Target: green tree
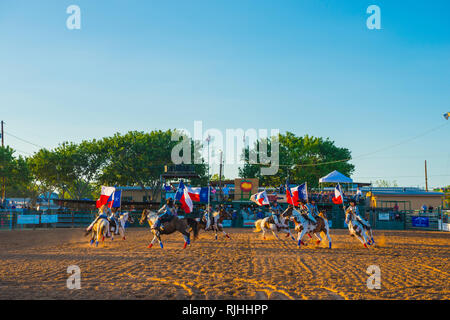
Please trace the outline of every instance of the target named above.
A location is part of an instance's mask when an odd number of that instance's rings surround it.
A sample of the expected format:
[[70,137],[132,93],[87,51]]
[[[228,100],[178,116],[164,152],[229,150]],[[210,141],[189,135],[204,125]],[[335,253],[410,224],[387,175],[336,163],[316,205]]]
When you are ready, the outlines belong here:
[[251,164],[249,160],[251,156],[255,156],[259,163],[261,163],[261,157],[257,150],[260,143],[266,142],[268,146],[267,148],[269,153],[271,152],[271,141],[263,140],[258,140],[252,148],[244,150],[244,166],[238,169],[240,176],[244,178],[259,178],[261,186],[277,186],[285,183],[288,176],[291,183],[300,183],[307,182],[309,187],[317,187],[319,178],[334,170],[337,170],[345,175],[349,176],[354,170],[354,165],[350,164],[351,153],[348,149],[336,146],[333,141],[319,137],[314,137],[306,135],[303,137],[298,137],[287,131],[285,135],[281,134],[277,137],[272,137],[279,141],[279,169],[277,174],[273,175],[260,175],[261,164]]
[[[158,130],[147,133],[135,131],[131,131],[123,135],[116,133],[114,136],[105,138],[101,141],[101,149],[106,155],[106,161],[98,178],[98,182],[102,184],[129,186],[139,186],[144,192],[147,199],[155,200],[161,191],[161,175],[164,171],[164,166],[172,164],[171,155],[173,148],[179,141],[171,141],[173,130],[163,131]],[[205,180],[205,164],[195,166],[197,172],[201,176],[201,180]],[[193,156],[194,148],[192,148],[195,142],[191,142],[191,151]],[[199,182],[192,180],[193,184]],[[151,187],[149,190],[144,187]]]
[[386,187],[384,188],[393,187],[398,187],[397,181],[395,180],[391,181],[385,180],[380,179],[382,180],[376,180],[374,184],[375,184],[376,187]]
[[5,182],[5,195],[8,197],[29,197],[29,185],[32,179],[32,176],[27,163],[26,159],[21,156],[17,157],[19,158],[14,157],[14,150],[8,146],[4,147],[0,147],[0,183],[3,183],[3,177]]

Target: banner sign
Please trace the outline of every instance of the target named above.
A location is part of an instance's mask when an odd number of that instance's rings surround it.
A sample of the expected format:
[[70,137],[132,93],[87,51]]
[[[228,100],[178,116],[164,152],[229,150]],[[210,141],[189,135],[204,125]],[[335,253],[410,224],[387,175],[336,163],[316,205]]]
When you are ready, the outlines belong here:
[[17,224],[39,224],[39,215],[18,215],[17,218]]
[[232,220],[223,220],[222,222],[222,226],[225,227],[231,227],[232,225]]
[[450,231],[450,224],[448,223],[443,223],[442,226],[442,230],[445,231]]
[[244,220],[243,223],[243,227],[254,227],[255,225],[255,220]]
[[390,219],[390,214],[388,213],[380,213],[382,212],[378,213],[378,220],[380,220],[389,221]]
[[427,217],[412,217],[412,226],[415,227],[429,227],[429,218]]
[[58,221],[58,215],[56,214],[52,214],[54,215],[42,215],[41,218],[41,223],[57,223]]

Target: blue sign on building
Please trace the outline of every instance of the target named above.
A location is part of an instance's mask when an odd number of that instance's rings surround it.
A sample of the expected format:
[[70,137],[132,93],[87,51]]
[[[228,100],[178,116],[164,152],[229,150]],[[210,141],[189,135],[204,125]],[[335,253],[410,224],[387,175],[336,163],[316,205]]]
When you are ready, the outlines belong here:
[[415,227],[429,227],[429,218],[427,217],[412,217],[412,226]]

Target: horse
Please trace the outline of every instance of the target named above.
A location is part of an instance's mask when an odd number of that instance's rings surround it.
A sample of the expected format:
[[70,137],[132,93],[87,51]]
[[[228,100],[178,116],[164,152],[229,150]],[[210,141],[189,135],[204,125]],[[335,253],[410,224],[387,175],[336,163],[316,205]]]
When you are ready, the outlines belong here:
[[280,221],[281,227],[278,227],[275,223],[272,216],[266,217],[262,219],[258,219],[255,223],[255,228],[253,232],[258,232],[262,231],[262,235],[264,240],[266,239],[265,235],[266,231],[271,231],[274,236],[278,239],[280,239],[277,234],[277,232],[283,232],[287,233],[285,237],[291,237],[295,242],[295,238],[292,235],[290,231],[289,224],[289,216],[290,214],[287,208],[280,216]]
[[[157,239],[159,243],[161,248],[163,248],[163,244],[161,240],[161,234],[171,234],[177,231],[183,234],[184,240],[185,240],[183,248],[184,250],[190,243],[190,232],[193,231],[194,239],[196,239],[198,235],[199,228],[198,223],[195,219],[190,218],[186,218],[180,219],[176,216],[173,216],[170,221],[163,222],[163,230],[157,229],[151,229],[154,236],[151,242],[148,246],[148,249],[152,247],[155,240]],[[158,214],[154,212],[144,208],[139,223],[141,226],[146,220],[151,228],[156,221]]]
[[321,231],[325,233],[328,239],[329,243],[329,248],[332,249],[332,240],[330,236],[329,230],[329,226],[328,221],[321,211],[316,218],[317,223],[314,223],[305,217],[292,207],[288,208],[292,211],[292,220],[295,225],[295,230],[299,234],[297,239],[299,248],[301,248],[301,245],[307,245],[302,241],[303,235],[308,234],[311,238],[311,232],[315,235],[317,239],[317,245],[322,241],[322,237],[320,235]]
[[[368,248],[367,244],[368,245],[374,244],[375,242],[373,238],[372,230],[371,228],[364,225],[356,218],[356,214],[350,213],[349,211],[345,211],[345,222],[347,225],[351,236],[356,236],[358,240],[362,243],[365,248]],[[369,237],[369,233],[370,235],[370,240]]]
[[95,245],[97,248],[100,240],[104,243],[104,238],[108,235],[108,231],[110,227],[110,224],[108,220],[104,218],[100,218],[94,225],[92,229],[92,234],[90,242],[91,246],[93,243],[96,238]]
[[[130,212],[123,212],[125,213],[121,213],[119,219],[118,217],[119,226],[115,226],[118,227],[119,233],[123,240],[125,240],[126,239],[125,234],[125,228],[126,222],[133,223],[134,223],[134,218],[128,213]],[[114,232],[111,231],[111,240],[114,240]]]
[[[218,211],[214,211],[211,215],[210,219],[212,218],[211,224],[210,227],[215,233],[215,240],[219,239],[217,234],[219,230],[221,232],[229,239],[231,239],[231,237],[223,230],[223,226],[222,224],[223,220],[227,219],[231,219],[231,214],[228,212],[222,207]],[[199,224],[199,228],[204,230],[207,231],[206,228],[207,222],[205,216],[204,216],[200,219]]]

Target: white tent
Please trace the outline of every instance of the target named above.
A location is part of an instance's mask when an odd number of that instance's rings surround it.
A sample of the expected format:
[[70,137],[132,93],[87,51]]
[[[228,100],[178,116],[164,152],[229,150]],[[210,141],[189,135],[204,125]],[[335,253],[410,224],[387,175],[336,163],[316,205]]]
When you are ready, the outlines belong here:
[[353,180],[350,178],[335,170],[327,175],[319,179],[319,183],[353,183]]

